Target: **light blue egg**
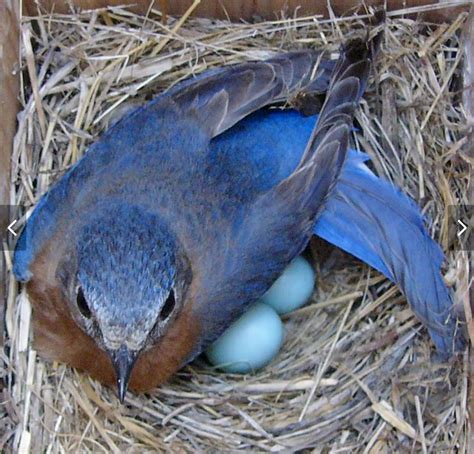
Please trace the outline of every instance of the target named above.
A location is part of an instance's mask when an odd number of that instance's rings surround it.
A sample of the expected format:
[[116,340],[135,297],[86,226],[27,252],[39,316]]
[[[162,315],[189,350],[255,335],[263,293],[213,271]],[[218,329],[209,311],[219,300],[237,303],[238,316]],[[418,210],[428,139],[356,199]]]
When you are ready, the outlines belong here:
[[284,336],[283,325],[277,313],[270,306],[260,303],[256,303],[226,330],[222,336],[210,346],[206,353],[210,362],[224,371],[235,373],[247,373],[261,368],[269,363],[277,354],[282,344]]
[[269,305],[279,314],[284,314],[292,311],[304,305],[310,298],[314,290],[315,280],[315,273],[312,267],[303,257],[299,256],[290,263],[283,273],[274,283],[261,299],[264,303]]

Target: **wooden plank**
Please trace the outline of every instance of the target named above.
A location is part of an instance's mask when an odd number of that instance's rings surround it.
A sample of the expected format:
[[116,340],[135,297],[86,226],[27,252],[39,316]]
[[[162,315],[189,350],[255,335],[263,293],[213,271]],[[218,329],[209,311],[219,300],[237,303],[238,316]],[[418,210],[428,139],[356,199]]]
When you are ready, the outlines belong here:
[[[18,2],[14,0],[1,0],[0,5],[0,122],[0,205],[8,205],[10,201],[10,174],[13,139],[16,129],[16,116],[18,109],[19,80],[17,72],[19,35],[19,19]],[[6,267],[3,254],[1,254],[0,265],[0,346],[3,345],[3,325],[6,296]],[[8,215],[6,210],[0,210],[0,228],[3,235],[8,225]]]
[[[276,18],[283,10],[290,16],[297,10],[297,16],[319,14],[328,17],[327,1],[318,0],[203,0],[194,12],[195,16],[237,20],[241,19],[250,20],[255,17],[270,19]],[[141,13],[146,13],[152,1],[154,8],[171,15],[183,15],[192,4],[192,0],[70,0],[23,0],[25,11],[30,15],[38,14],[36,3],[40,4],[44,11],[69,12],[71,4],[84,9],[90,9],[122,5],[134,5],[132,9]],[[388,11],[437,4],[441,5],[448,2],[444,0],[366,0],[362,2],[358,0],[331,0],[331,7],[336,16],[348,15],[355,10],[364,11],[360,5],[364,4],[368,6],[380,6],[386,4]],[[462,6],[457,7],[447,6],[424,13],[424,18],[430,21],[441,22],[457,16],[461,12],[467,10],[468,1]]]

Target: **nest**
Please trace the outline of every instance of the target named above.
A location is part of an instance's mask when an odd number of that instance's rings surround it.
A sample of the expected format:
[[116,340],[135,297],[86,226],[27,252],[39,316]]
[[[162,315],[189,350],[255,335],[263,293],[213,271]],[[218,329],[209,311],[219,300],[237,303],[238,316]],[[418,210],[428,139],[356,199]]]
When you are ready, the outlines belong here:
[[[170,382],[146,395],[129,394],[124,405],[120,405],[113,390],[64,365],[44,362],[34,351],[30,332],[31,312],[27,297],[10,274],[6,319],[7,347],[2,357],[4,386],[0,414],[0,449],[15,451],[30,448],[38,452],[171,450],[176,452],[247,449],[255,451],[292,450],[314,447],[326,452],[467,451],[468,438],[467,387],[467,355],[443,364],[433,359],[433,347],[427,333],[414,316],[401,292],[381,275],[343,252],[319,245],[316,249],[317,287],[310,305],[285,316],[286,339],[282,350],[269,366],[252,375],[231,375],[213,369],[201,359],[181,370]],[[115,8],[22,20],[22,106],[12,159],[12,203],[26,208],[20,215],[20,227],[42,194],[82,156],[89,144],[131,105],[140,104],[182,80],[214,66],[267,57],[274,52],[309,46],[337,51],[342,40],[366,34],[360,16],[326,20],[315,17],[301,17],[249,24],[239,24],[186,17],[163,22],[159,12],[151,10],[145,19],[125,9]],[[385,37],[371,83],[357,115],[356,145],[370,154],[375,171],[401,187],[418,202],[426,216],[429,230],[447,252],[445,276],[461,305],[467,298],[468,256],[455,250],[454,240],[448,234],[447,205],[466,202],[469,168],[461,150],[466,141],[465,116],[461,105],[462,31],[464,15],[447,25],[434,25],[403,17],[403,11],[389,15]]]

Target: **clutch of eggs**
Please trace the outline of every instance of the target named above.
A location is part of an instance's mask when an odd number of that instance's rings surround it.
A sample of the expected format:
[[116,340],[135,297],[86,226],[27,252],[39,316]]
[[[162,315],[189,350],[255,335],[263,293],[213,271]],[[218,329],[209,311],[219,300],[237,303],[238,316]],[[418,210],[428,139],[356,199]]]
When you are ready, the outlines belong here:
[[238,373],[248,373],[264,367],[277,355],[283,342],[284,336],[283,325],[279,316],[292,311],[304,305],[310,298],[314,290],[315,278],[315,273],[311,266],[303,257],[300,256],[293,260],[262,298],[237,320],[208,348],[206,355],[212,364],[227,372]]

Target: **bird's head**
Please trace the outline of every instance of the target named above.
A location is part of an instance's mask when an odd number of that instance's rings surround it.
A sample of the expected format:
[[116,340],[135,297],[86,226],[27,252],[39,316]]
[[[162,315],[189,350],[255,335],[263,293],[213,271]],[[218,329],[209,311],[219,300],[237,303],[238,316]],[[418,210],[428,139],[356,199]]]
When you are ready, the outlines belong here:
[[116,373],[119,399],[123,401],[132,369],[141,352],[157,344],[162,336],[181,310],[184,297],[189,281],[189,266],[177,249],[177,242],[163,222],[156,216],[136,207],[120,206],[93,217],[78,233],[74,271],[66,277],[71,313],[78,324],[110,357]]

